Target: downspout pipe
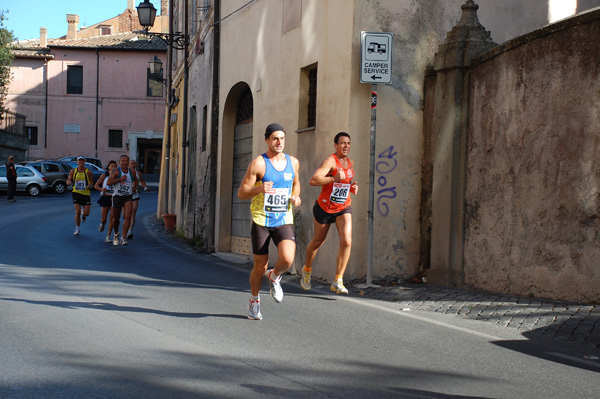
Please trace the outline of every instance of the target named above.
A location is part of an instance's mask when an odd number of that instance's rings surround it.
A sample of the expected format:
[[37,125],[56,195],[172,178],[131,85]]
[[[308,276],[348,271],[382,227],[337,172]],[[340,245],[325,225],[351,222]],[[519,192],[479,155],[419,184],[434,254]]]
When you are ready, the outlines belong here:
[[99,116],[99,68],[100,64],[99,59],[99,51],[96,47],[97,62],[96,85],[96,96],[95,123],[95,157],[98,157],[98,138],[99,130],[98,132]]
[[188,144],[187,138],[188,122],[188,84],[189,72],[188,59],[189,39],[188,35],[189,31],[188,26],[188,3],[187,0],[184,4],[184,34],[186,38],[185,40],[183,61],[184,65],[183,100],[182,135],[182,142],[181,185],[180,207],[180,211],[179,213],[183,224],[185,208],[186,188],[186,174],[187,168],[186,159]]
[[[220,53],[220,23],[213,23],[213,52],[214,56],[213,60],[212,105],[210,146],[209,167],[210,172],[209,195],[209,208],[210,206],[207,240],[207,246],[210,251],[216,251],[215,245],[216,239],[215,235],[216,207],[217,177],[217,155],[218,149],[219,121],[219,75]],[[213,21],[220,21],[220,0],[214,0],[214,6]]]
[[45,87],[45,104],[44,127],[44,148],[47,148],[48,132],[48,111],[49,107],[48,102],[48,79],[49,73],[48,71],[49,67],[48,58],[46,58],[45,61],[45,69],[44,73]]
[[[170,184],[171,141],[171,112],[172,90],[172,54],[173,50],[171,46],[167,46],[167,64],[168,72],[167,79],[167,98],[166,131],[166,136],[164,139],[166,140],[165,153],[165,180],[164,201],[163,214],[169,214]],[[173,13],[173,2],[169,0],[169,33],[172,34],[173,30],[173,21],[172,17]]]

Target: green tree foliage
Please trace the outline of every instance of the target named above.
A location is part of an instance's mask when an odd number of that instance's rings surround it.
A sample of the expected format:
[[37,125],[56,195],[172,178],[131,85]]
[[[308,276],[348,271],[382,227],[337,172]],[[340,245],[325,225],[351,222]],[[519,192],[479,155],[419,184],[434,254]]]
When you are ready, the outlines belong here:
[[4,27],[4,22],[6,19],[4,10],[0,10],[0,119],[4,113],[4,101],[10,81],[10,67],[12,63],[13,57],[11,50],[11,43],[15,40],[13,32]]

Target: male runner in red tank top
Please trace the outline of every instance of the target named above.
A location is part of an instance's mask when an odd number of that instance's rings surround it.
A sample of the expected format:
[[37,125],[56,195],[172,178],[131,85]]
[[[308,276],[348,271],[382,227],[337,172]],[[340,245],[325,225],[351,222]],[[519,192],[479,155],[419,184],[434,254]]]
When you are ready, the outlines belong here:
[[325,240],[331,224],[335,223],[340,240],[340,244],[336,259],[336,270],[335,277],[330,289],[337,293],[349,294],[343,283],[343,276],[351,253],[352,235],[352,213],[350,193],[357,194],[359,185],[354,181],[355,176],[353,168],[354,162],[348,156],[351,145],[350,134],[341,131],[334,138],[335,153],[328,156],[314,173],[310,180],[310,186],[322,186],[321,193],[313,208],[314,224],[314,236],[307,247],[306,256],[306,263],[302,270],[301,287],[306,290],[311,289],[311,282],[312,264],[320,248]]

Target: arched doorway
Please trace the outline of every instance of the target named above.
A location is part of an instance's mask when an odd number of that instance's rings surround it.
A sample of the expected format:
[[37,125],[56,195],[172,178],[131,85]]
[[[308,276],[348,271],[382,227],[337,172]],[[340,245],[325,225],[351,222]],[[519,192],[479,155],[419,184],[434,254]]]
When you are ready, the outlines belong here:
[[231,252],[251,255],[251,250],[250,233],[251,227],[250,204],[251,200],[240,200],[236,194],[246,172],[248,166],[252,159],[253,104],[252,92],[248,86],[241,95],[237,105],[236,120],[234,131],[233,156],[232,194],[231,207]]

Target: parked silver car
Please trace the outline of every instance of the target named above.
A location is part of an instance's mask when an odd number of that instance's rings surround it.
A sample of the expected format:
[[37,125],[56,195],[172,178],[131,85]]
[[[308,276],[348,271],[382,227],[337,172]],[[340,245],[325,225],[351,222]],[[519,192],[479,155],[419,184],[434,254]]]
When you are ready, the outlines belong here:
[[39,160],[41,161],[34,161],[20,162],[19,165],[26,165],[34,168],[46,176],[48,185],[53,188],[56,193],[61,194],[67,190],[67,181],[70,168],[68,164],[55,161]]
[[[47,190],[48,188],[47,180],[45,176],[34,168],[29,166],[15,165],[17,174],[17,184],[16,191],[23,191],[32,196],[37,196],[42,192]],[[6,165],[0,165],[0,191],[6,191],[8,188],[8,181],[6,177]]]

